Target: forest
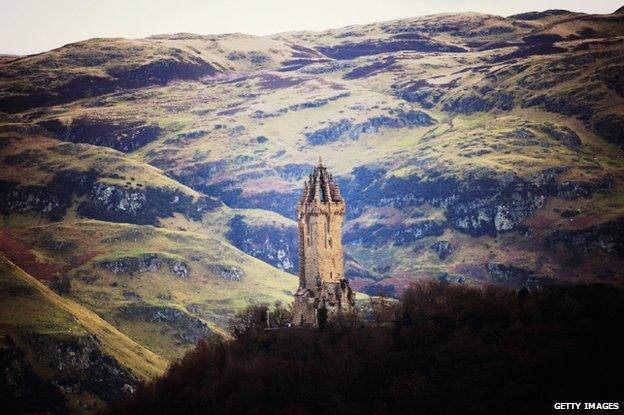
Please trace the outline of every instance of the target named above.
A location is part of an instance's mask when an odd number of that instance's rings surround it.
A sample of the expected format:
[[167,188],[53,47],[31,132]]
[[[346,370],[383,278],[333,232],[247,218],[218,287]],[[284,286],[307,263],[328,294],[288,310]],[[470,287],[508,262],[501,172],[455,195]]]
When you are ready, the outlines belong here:
[[[129,398],[110,408],[110,414],[189,414],[210,413],[281,414],[418,414],[549,413],[560,402],[615,402],[624,395],[621,381],[623,340],[619,334],[624,320],[624,293],[621,288],[599,284],[567,286],[552,286],[530,290],[488,286],[481,288],[437,282],[413,284],[393,307],[391,323],[373,318],[365,321],[358,315],[344,315],[328,319],[317,328],[298,328],[266,329],[267,305],[250,306],[231,322],[231,340],[200,341],[196,347],[171,366],[165,376],[142,386]],[[273,320],[279,321],[285,310],[278,308],[271,311]]]

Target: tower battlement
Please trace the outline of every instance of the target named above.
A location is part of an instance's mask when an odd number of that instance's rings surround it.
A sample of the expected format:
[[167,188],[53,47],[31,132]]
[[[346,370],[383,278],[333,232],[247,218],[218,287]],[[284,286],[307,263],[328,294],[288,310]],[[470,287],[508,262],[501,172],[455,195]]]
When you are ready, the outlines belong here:
[[344,255],[341,239],[341,232],[346,206],[339,189],[332,176],[320,160],[318,165],[304,184],[303,192],[297,207],[297,214],[299,233],[299,252],[300,264],[299,287],[295,295],[295,302],[293,312],[293,323],[301,325],[318,325],[318,311],[324,307],[329,315],[351,310],[354,306],[355,298],[344,273]]

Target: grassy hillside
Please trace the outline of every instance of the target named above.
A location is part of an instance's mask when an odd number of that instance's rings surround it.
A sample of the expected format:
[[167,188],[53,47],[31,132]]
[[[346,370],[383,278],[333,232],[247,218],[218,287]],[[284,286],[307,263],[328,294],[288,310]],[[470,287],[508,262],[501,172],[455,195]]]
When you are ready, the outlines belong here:
[[[4,403],[8,405],[42,405],[37,410],[52,409],[56,406],[68,406],[72,411],[89,412],[135,388],[139,381],[151,380],[162,374],[168,365],[168,361],[127,337],[115,327],[88,309],[67,298],[58,295],[45,285],[23,271],[4,256],[0,254],[0,297],[3,305],[0,314],[0,333],[3,339],[1,352],[3,361],[18,370],[11,375],[21,380],[5,383],[9,378],[0,380],[10,392],[16,392],[15,398]],[[38,382],[43,383],[52,398],[46,402],[46,396],[35,396],[43,391],[37,389]]]
[[620,56],[624,40],[623,14],[590,15],[557,9],[505,17],[477,13],[443,14],[313,32],[296,32],[260,37],[238,34],[203,36],[191,34],[158,35],[143,39],[91,39],[32,56],[4,57],[0,63],[0,248],[12,261],[41,282],[68,277],[72,287],[66,298],[98,314],[134,341],[168,359],[177,358],[200,338],[223,334],[229,317],[250,302],[290,302],[299,266],[294,208],[303,182],[320,157],[336,177],[348,207],[343,236],[348,276],[356,290],[399,296],[414,280],[433,279],[471,285],[502,285],[519,288],[582,282],[621,284],[624,253],[624,141],[624,67]]
[[199,338],[223,333],[229,317],[250,302],[289,303],[297,279],[257,260],[233,247],[202,219],[208,212],[215,211],[212,217],[225,208],[213,198],[202,195],[168,177],[160,169],[127,157],[117,151],[85,144],[65,143],[47,136],[18,131],[5,133],[5,146],[0,150],[10,168],[0,173],[6,207],[12,214],[3,216],[3,226],[0,230],[0,245],[23,269],[42,280],[66,277],[72,281],[71,298],[111,322],[128,336],[167,358],[178,357]]
[[55,270],[53,274],[68,276],[72,280],[70,298],[93,310],[131,338],[160,354],[169,358],[178,357],[199,338],[216,334],[223,334],[222,328],[227,326],[228,318],[249,303],[281,301],[287,305],[296,286],[296,277],[279,271],[260,261],[246,255],[227,243],[192,232],[167,230],[160,228],[82,220],[24,228],[4,228],[4,236],[12,243],[31,247],[20,257],[25,265],[36,272],[46,268]]

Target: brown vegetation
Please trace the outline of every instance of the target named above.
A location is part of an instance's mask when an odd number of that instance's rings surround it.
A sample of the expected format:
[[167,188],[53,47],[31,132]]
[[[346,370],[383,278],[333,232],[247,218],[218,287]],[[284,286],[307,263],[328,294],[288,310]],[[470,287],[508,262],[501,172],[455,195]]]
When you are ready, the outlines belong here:
[[624,293],[621,289],[603,285],[552,287],[531,291],[489,287],[482,289],[438,283],[427,283],[414,286],[405,292],[394,323],[386,326],[366,325],[354,318],[335,319],[319,329],[264,330],[262,315],[255,307],[249,310],[232,341],[202,342],[169,370],[166,376],[139,389],[132,397],[111,409],[113,414],[202,413],[348,414],[373,413],[445,414],[454,413],[544,413],[551,410],[555,402],[592,402],[615,401],[622,396],[621,382],[611,380],[621,372],[622,339],[615,334],[624,320]]

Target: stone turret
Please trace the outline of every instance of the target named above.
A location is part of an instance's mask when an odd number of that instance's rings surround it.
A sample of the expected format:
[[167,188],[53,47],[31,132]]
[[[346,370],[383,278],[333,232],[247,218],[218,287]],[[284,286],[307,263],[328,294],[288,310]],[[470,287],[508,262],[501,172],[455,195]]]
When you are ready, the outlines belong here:
[[317,326],[319,309],[326,308],[328,316],[353,309],[355,302],[355,297],[344,274],[344,255],[341,239],[341,230],[345,212],[345,204],[337,185],[319,158],[319,163],[303,186],[303,193],[297,207],[297,213],[299,233],[299,252],[300,264],[299,287],[296,293],[293,311],[293,324]]

